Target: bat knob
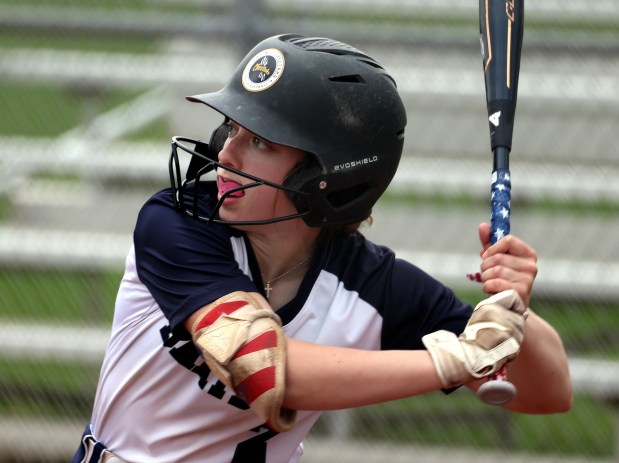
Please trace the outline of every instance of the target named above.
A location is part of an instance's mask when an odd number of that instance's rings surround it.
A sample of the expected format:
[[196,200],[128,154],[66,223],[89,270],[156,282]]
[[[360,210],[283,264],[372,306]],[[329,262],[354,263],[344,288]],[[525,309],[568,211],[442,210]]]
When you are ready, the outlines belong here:
[[515,386],[509,381],[496,379],[498,380],[491,380],[487,381],[478,389],[477,394],[480,400],[487,404],[494,405],[501,405],[510,402],[516,396],[517,390]]

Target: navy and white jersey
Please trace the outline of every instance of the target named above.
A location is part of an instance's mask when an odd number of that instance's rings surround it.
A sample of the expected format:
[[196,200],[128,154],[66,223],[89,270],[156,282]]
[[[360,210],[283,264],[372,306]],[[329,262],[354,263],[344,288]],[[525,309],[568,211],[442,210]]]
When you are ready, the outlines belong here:
[[[169,188],[153,196],[140,211],[134,235],[134,244],[126,260],[126,270],[118,292],[111,337],[103,364],[91,422],[93,436],[120,457],[131,462],[156,461],[160,463],[226,462],[277,463],[297,462],[302,453],[302,442],[321,412],[299,410],[296,423],[291,431],[283,433],[272,432],[250,408],[211,373],[181,323],[197,309],[233,291],[262,291],[263,283],[251,245],[244,234],[227,226],[202,222],[174,210]],[[391,250],[368,241],[360,232],[345,236],[329,235],[321,239],[296,297],[278,311],[287,337],[328,345],[365,349],[422,349],[421,336],[440,329],[461,333],[471,313],[471,307],[456,298],[453,292],[410,263],[397,258]],[[205,201],[204,209],[214,206]]]

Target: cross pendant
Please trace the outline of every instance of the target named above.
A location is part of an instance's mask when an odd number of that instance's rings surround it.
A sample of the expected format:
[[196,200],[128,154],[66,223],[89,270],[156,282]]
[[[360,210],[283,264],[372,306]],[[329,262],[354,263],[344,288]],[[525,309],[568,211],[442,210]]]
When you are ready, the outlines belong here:
[[268,299],[270,295],[270,293],[272,289],[271,285],[270,287],[270,282],[267,282],[266,287],[265,285],[264,290],[266,294],[266,298]]

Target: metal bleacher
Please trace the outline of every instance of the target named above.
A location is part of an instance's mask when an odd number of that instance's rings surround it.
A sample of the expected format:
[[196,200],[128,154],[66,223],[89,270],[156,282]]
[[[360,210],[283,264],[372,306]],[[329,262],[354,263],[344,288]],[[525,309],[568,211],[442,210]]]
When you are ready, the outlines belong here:
[[[0,261],[27,259],[30,252],[43,253],[42,262],[51,262],[62,248],[67,254],[61,260],[69,266],[75,246],[63,246],[63,240],[70,242],[71,232],[129,233],[138,207],[149,192],[137,189],[131,195],[122,190],[123,202],[108,185],[116,179],[162,185],[167,184],[167,144],[123,141],[123,135],[158,118],[166,118],[177,134],[191,132],[204,137],[203,126],[213,126],[218,117],[209,111],[184,102],[182,88],[198,88],[206,68],[232,69],[236,56],[233,52],[229,58],[192,58],[191,71],[178,76],[167,75],[166,68],[178,69],[187,56],[161,56],[131,59],[120,57],[99,56],[95,53],[76,53],[41,50],[16,50],[0,55],[0,75],[18,80],[27,69],[31,79],[68,84],[80,80],[95,88],[103,75],[107,85],[150,85],[142,75],[160,83],[145,89],[142,96],[121,107],[102,114],[57,138],[0,137],[1,188],[19,215],[19,223],[5,222],[0,228]],[[523,69],[513,155],[514,201],[600,202],[615,203],[619,197],[619,165],[610,155],[619,149],[612,134],[617,121],[619,79],[610,66],[604,79],[612,91],[583,95],[576,90],[587,86],[587,75],[577,76],[562,99],[540,89],[556,89],[561,73],[540,75]],[[420,69],[398,65],[393,74],[402,81],[401,90],[409,109],[409,136],[401,166],[390,191],[461,196],[486,197],[488,190],[490,166],[484,117],[483,95],[476,66],[462,65],[455,85],[449,79],[455,70],[442,68],[439,60],[425,59],[435,67]],[[587,217],[586,223],[577,217],[520,214],[515,203],[513,229],[534,244],[553,271],[539,274],[539,287],[559,275],[566,286],[585,280],[589,292],[619,295],[619,275],[616,264],[619,251],[618,217]],[[472,229],[472,239],[458,245],[458,253],[476,253],[475,224],[488,218],[486,210],[445,215],[423,210],[411,218],[410,213],[378,205],[374,215],[381,218],[367,234],[411,255],[422,248],[425,253],[442,253],[448,236],[437,239],[434,227],[449,229]],[[32,178],[40,172],[73,173],[88,181],[77,191]],[[577,135],[563,136],[562,131],[579,113],[584,113]],[[44,226],[47,244],[44,250],[28,248]],[[451,281],[450,270],[443,265],[428,270]],[[62,73],[45,63],[71,61]],[[202,88],[216,88],[224,83],[212,77]],[[24,242],[22,233],[15,233],[15,227],[34,239]],[[108,220],[101,212],[121,211]],[[397,230],[417,230],[419,234],[393,232]],[[402,228],[390,226],[396,216]],[[58,229],[58,242],[50,241]],[[123,253],[115,256],[118,263],[124,258]],[[445,126],[450,136],[441,136]],[[601,241],[605,246],[590,246]],[[96,206],[98,214],[89,212]]]

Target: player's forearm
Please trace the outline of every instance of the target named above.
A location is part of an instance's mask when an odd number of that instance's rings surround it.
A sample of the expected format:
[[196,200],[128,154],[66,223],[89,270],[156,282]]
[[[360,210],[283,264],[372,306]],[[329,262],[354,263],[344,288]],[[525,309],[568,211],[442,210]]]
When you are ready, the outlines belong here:
[[531,311],[526,323],[525,336],[519,356],[508,367],[509,379],[514,383],[518,390],[517,398],[505,407],[514,411],[526,413],[556,413],[568,411],[572,402],[572,391],[567,359],[560,337],[550,325]]
[[439,389],[441,385],[427,351],[367,351],[326,346],[288,339],[288,353],[285,406],[289,408],[304,410],[329,410],[355,407],[403,398]]

